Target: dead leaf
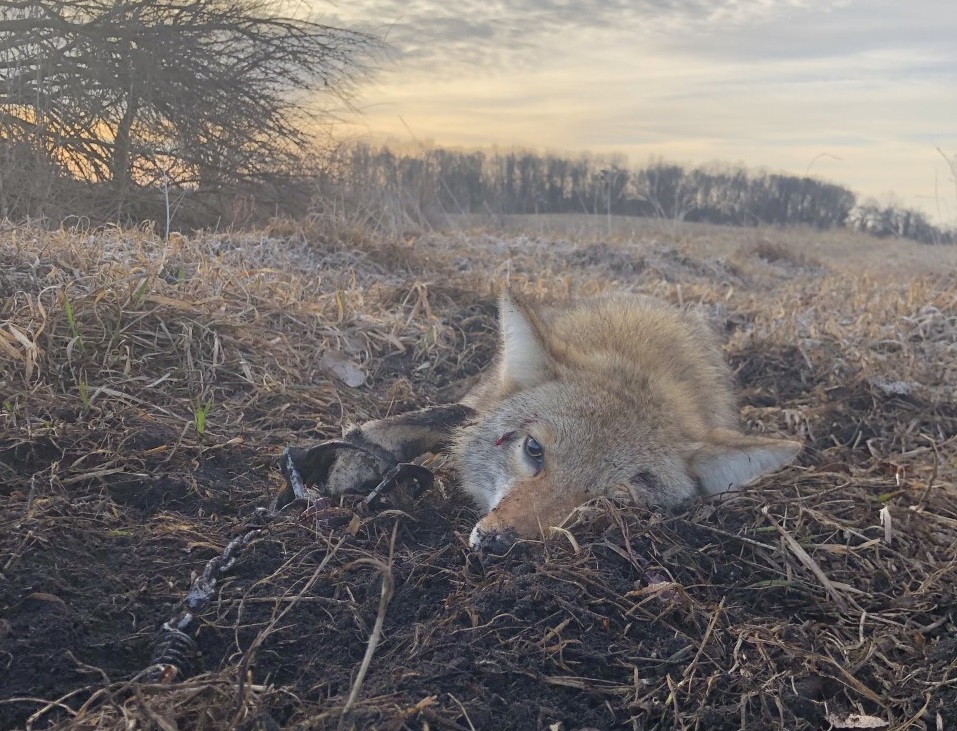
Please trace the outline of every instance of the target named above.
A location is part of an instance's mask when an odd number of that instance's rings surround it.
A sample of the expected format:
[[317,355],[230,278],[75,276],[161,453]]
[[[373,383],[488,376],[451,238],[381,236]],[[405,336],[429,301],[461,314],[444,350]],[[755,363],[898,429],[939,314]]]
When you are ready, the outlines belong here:
[[919,386],[914,381],[896,380],[886,376],[877,376],[869,379],[869,384],[888,396],[911,396]]
[[29,600],[43,602],[47,602],[64,606],[67,606],[64,600],[56,595],[44,592],[35,592],[28,595],[24,598],[25,601]]
[[349,387],[354,388],[358,387],[364,384],[366,380],[366,375],[360,367],[352,361],[341,351],[326,351],[321,358],[321,365],[333,374]]
[[877,717],[857,714],[851,714],[845,715],[828,713],[825,718],[834,728],[843,729],[861,729],[886,728],[890,723]]

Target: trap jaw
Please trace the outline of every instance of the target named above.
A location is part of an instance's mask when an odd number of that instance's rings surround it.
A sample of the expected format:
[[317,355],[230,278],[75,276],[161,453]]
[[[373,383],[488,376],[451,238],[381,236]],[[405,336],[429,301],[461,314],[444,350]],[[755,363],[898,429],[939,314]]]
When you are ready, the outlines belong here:
[[[155,640],[150,665],[144,673],[149,681],[167,684],[189,676],[202,664],[202,657],[194,636],[196,619],[214,598],[223,577],[233,567],[242,551],[259,536],[282,509],[296,503],[314,509],[322,499],[314,497],[307,484],[324,483],[340,449],[361,451],[375,458],[376,454],[373,450],[341,440],[329,440],[309,449],[286,448],[280,460],[280,469],[287,483],[270,508],[257,508],[258,521],[242,534],[231,540],[222,553],[209,561],[201,575],[197,576],[183,601],[179,613],[164,623]],[[364,504],[372,508],[380,506],[383,497],[401,483],[413,482],[416,497],[428,489],[433,481],[432,471],[420,465],[395,461],[390,455],[378,485],[365,497]]]

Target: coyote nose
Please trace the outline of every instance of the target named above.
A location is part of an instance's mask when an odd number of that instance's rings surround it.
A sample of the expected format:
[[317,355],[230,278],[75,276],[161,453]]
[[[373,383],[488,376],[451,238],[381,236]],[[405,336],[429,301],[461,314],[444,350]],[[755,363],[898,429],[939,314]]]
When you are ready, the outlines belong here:
[[495,530],[489,531],[483,530],[480,523],[474,527],[470,535],[469,546],[474,551],[501,555],[506,553],[516,541],[517,535],[514,530],[509,529],[504,531]]

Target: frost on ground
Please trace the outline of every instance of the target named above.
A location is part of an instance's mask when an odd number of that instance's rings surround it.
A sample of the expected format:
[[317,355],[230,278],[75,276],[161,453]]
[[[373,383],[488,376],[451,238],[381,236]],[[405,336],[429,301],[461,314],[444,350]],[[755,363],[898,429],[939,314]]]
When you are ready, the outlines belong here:
[[[85,729],[158,728],[562,728],[820,729],[824,726],[939,729],[957,726],[957,491],[957,287],[951,253],[841,234],[665,226],[624,236],[548,231],[463,230],[392,239],[283,225],[270,231],[160,240],[141,232],[51,233],[24,226],[0,230],[0,471],[0,727]],[[722,334],[740,386],[742,420],[753,431],[800,436],[808,445],[799,463],[741,494],[669,514],[601,502],[586,506],[549,540],[527,542],[502,559],[479,559],[465,547],[474,516],[443,467],[429,493],[374,512],[347,498],[333,513],[275,520],[243,553],[200,618],[196,641],[202,657],[190,677],[168,686],[143,682],[153,642],[203,566],[249,525],[283,485],[275,463],[283,447],[337,436],[343,424],[456,398],[493,355],[496,290],[505,282],[547,302],[627,288],[705,310]]]

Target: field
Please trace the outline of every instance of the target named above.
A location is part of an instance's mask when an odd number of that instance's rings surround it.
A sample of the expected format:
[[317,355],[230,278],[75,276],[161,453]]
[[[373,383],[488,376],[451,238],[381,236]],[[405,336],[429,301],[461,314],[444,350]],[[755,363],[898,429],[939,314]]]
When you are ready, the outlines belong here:
[[[498,222],[458,221],[447,231],[385,235],[328,221],[162,241],[139,231],[51,232],[25,226],[0,229],[0,728],[118,729],[699,729],[957,729],[957,250],[841,233],[724,228],[619,220],[533,217]],[[742,422],[754,432],[798,436],[807,446],[796,464],[738,494],[668,514],[601,501],[585,506],[548,540],[524,542],[503,558],[470,555],[465,542],[476,517],[440,457],[433,461],[436,483],[419,498],[399,492],[387,506],[369,511],[355,498],[313,512],[264,513],[283,484],[276,462],[286,444],[307,445],[339,435],[342,425],[455,398],[494,354],[496,291],[506,282],[549,303],[610,290],[642,291],[705,311],[723,335],[740,390]],[[196,576],[234,539],[259,526],[196,616],[196,656],[184,657],[182,677],[147,674],[163,623],[177,615]]]

